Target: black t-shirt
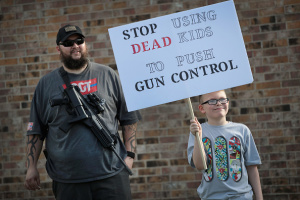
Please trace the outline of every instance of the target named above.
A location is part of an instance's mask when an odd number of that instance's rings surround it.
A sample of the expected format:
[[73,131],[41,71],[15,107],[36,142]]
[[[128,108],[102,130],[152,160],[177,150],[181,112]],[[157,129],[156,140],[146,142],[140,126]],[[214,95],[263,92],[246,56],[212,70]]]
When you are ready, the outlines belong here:
[[[73,117],[67,113],[67,105],[63,105],[51,107],[48,100],[63,98],[63,92],[65,85],[62,78],[59,73],[59,69],[57,69],[46,75],[39,81],[34,94],[31,107],[30,120],[28,128],[27,135],[38,134],[46,138],[46,146],[48,153],[46,168],[49,175],[52,179],[61,182],[70,183],[85,182],[102,179],[112,176],[121,171],[124,167],[114,153],[109,149],[103,148],[98,140],[87,126],[80,122],[74,123],[70,130],[66,133],[58,128]],[[72,74],[68,73],[71,83],[76,85],[80,88],[83,95],[90,93],[96,93],[101,99],[105,99],[104,112],[100,114],[111,134],[118,134],[118,122],[121,126],[133,124],[141,119],[139,111],[128,112],[125,101],[119,78],[115,71],[106,66],[90,62],[85,70],[79,74]],[[126,150],[121,140],[117,136],[116,150],[122,158],[126,158]]]

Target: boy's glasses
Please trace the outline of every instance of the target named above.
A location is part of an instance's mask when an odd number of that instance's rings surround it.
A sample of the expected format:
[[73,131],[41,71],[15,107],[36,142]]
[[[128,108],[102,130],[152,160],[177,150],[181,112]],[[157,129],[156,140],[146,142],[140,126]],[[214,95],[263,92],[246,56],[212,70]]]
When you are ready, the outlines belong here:
[[202,103],[201,105],[205,104],[214,105],[216,105],[219,101],[221,104],[225,104],[228,103],[229,99],[230,98],[221,98],[219,99],[212,99]]
[[74,45],[75,42],[77,45],[80,45],[84,43],[84,39],[82,38],[77,38],[79,39],[71,40],[67,40],[63,42],[60,42],[59,44],[64,46],[65,47],[70,47]]

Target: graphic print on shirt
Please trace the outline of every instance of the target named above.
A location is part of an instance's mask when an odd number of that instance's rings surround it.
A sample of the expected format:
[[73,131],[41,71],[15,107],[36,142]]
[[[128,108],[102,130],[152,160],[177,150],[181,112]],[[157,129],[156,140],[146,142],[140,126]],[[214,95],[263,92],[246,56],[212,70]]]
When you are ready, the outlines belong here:
[[[80,89],[82,95],[84,95],[98,91],[97,90],[97,80],[95,77],[94,79],[79,81],[74,81],[70,83],[73,85],[77,85]],[[63,88],[66,89],[66,85],[64,84],[63,83]]]
[[217,178],[222,181],[223,181],[227,180],[229,175],[228,172],[228,156],[227,143],[224,137],[220,136],[216,138],[214,147],[215,149],[215,157],[216,157],[215,161],[216,166]]
[[206,138],[203,138],[202,140],[205,150],[207,157],[206,156],[207,160],[207,169],[205,173],[203,174],[206,181],[208,182],[212,180],[213,176],[213,172],[212,167],[213,167],[212,154],[212,150],[211,143],[210,139]]
[[33,127],[34,122],[33,124],[33,122],[29,122],[27,127],[27,131],[32,131]]
[[231,137],[229,141],[229,145],[230,165],[230,175],[233,180],[237,182],[240,180],[242,175],[241,174],[242,170],[241,165],[241,146],[240,139],[237,137]]

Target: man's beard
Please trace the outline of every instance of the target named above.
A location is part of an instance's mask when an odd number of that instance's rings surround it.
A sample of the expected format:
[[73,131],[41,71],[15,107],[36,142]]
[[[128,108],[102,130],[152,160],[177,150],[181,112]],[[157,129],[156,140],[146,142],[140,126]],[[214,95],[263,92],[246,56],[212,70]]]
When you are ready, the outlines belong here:
[[61,50],[60,59],[62,63],[63,63],[65,67],[71,70],[78,70],[84,68],[88,62],[88,53],[87,51],[83,52],[81,50],[81,55],[80,59],[73,59],[71,55],[68,55],[64,54]]

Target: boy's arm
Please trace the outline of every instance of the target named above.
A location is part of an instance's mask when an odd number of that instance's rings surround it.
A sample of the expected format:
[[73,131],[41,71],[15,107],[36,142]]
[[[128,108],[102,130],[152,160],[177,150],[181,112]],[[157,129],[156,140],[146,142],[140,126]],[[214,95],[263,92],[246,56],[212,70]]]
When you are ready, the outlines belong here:
[[[204,170],[204,165],[205,167],[206,165],[206,163],[204,164],[201,158],[201,154],[200,154],[202,152],[203,155],[202,156],[206,162],[206,157],[202,141],[202,131],[200,123],[198,122],[196,116],[194,120],[190,120],[191,126],[190,124],[190,129],[191,133],[195,135],[196,133],[199,134],[200,142],[200,147],[196,136],[195,137],[194,145],[193,156],[192,156],[195,167],[199,170]],[[200,148],[202,149],[202,150],[200,153]]]
[[[126,125],[122,126],[122,131],[123,139],[126,150],[135,153],[136,151],[136,137],[137,123],[135,123],[131,125]],[[128,156],[125,159],[125,163],[127,164],[130,169],[132,169],[134,159]]]
[[40,189],[40,180],[39,173],[37,167],[38,160],[42,149],[43,143],[42,139],[41,141],[39,135],[30,135],[26,137],[28,138],[27,142],[27,170],[25,182],[25,187],[29,190],[33,190]]
[[261,187],[260,178],[258,170],[256,165],[252,165],[250,166],[246,166],[247,171],[248,175],[249,182],[253,189],[254,195],[255,193],[256,200],[263,200],[263,197]]

